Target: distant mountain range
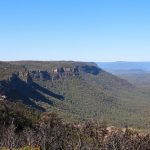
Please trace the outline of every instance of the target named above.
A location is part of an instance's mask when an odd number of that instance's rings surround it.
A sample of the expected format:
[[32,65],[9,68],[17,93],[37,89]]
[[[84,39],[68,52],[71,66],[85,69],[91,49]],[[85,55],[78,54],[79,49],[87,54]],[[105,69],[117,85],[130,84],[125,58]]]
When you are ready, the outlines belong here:
[[15,102],[20,101],[26,105],[41,111],[48,111],[52,110],[57,112],[67,119],[73,120],[80,119],[80,120],[87,119],[94,119],[104,121],[106,121],[108,124],[120,126],[127,126],[125,125],[140,127],[150,127],[149,120],[146,115],[150,113],[149,107],[150,109],[149,93],[144,93],[127,81],[109,73],[99,67],[94,63],[79,62],[67,61],[52,61],[54,62],[46,61],[19,61],[17,62],[0,62],[0,92],[1,98],[4,98],[9,101]]
[[116,75],[120,78],[124,79],[128,81],[134,85],[143,89],[149,92],[150,88],[150,62],[101,62],[97,63],[99,67],[100,67],[115,75]]
[[150,72],[150,62],[131,62],[119,61],[117,62],[97,62],[98,66],[104,69],[109,72],[117,74],[126,73],[143,73]]

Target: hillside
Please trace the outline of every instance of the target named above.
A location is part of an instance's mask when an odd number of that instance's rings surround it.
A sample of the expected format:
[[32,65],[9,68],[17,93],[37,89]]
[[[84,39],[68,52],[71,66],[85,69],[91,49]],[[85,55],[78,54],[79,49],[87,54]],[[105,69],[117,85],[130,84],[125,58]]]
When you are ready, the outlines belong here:
[[126,80],[136,86],[143,89],[144,90],[148,92],[149,92],[150,86],[150,62],[126,62],[123,61],[119,62],[101,62],[97,63],[99,67],[101,67],[109,72],[110,72],[115,75],[121,78]]
[[115,74],[118,76],[123,79],[127,80],[128,81],[134,85],[138,87],[143,89],[145,91],[149,92],[150,90],[150,73],[137,73],[139,74],[135,73],[124,73],[126,74],[122,73],[120,74]]
[[[0,94],[6,96],[11,102],[20,101],[27,105],[32,107],[41,111],[45,111],[54,110],[67,119],[71,120],[78,119],[80,120],[92,118],[101,121],[105,121],[109,124],[120,126],[127,126],[125,125],[140,127],[150,127],[150,119],[147,117],[150,113],[149,109],[150,105],[149,98],[149,94],[144,93],[131,84],[125,80],[119,78],[109,73],[98,67],[95,63],[75,62],[55,62],[23,61],[18,62],[0,62],[0,71],[2,72],[0,75]],[[137,117],[137,113],[139,114]]]
[[143,90],[149,93],[150,87],[150,62],[126,62],[120,61],[122,62],[103,62],[97,63],[99,67],[101,67],[106,70],[119,77],[126,80],[135,86],[142,89]]

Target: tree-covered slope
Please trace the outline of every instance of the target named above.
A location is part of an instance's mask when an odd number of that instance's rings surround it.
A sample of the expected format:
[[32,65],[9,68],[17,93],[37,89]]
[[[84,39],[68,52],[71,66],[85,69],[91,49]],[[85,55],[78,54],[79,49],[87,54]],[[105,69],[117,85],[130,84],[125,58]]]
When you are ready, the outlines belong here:
[[[143,93],[131,84],[125,80],[119,78],[105,71],[98,67],[95,63],[75,62],[49,62],[22,61],[18,62],[1,62],[0,67],[2,74],[0,74],[0,94],[5,95],[12,101],[21,101],[25,104],[35,108],[39,110],[45,111],[54,110],[58,112],[62,115],[71,119],[85,119],[89,118],[106,121],[111,124],[122,126],[128,125],[131,126],[145,127],[149,127],[150,119],[146,116],[150,113],[149,109],[150,105],[149,96],[147,93]],[[139,114],[137,117],[137,113]]]

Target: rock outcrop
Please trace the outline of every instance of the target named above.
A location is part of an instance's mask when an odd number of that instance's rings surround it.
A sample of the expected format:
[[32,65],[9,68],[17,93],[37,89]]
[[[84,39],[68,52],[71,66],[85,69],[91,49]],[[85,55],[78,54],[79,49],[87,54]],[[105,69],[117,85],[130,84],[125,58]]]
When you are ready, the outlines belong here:
[[51,73],[47,71],[41,71],[37,70],[39,71],[31,71],[29,72],[29,76],[33,79],[46,80],[51,80]]
[[73,76],[77,76],[83,73],[86,73],[96,75],[100,73],[101,71],[101,69],[95,66],[84,66],[68,67],[62,67],[64,66],[60,67],[53,68],[49,70],[27,70],[23,72],[19,71],[21,72],[16,72],[11,75],[9,79],[9,80],[13,80],[17,78],[19,78],[26,82],[27,84],[31,84],[33,81],[34,80],[46,81],[49,80],[51,81],[59,79],[65,77]]

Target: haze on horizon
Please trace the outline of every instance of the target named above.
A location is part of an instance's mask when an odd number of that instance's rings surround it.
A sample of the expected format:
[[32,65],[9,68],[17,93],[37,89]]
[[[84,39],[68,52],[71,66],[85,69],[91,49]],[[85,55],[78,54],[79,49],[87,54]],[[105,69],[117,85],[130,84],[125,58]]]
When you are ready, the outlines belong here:
[[27,0],[25,1],[13,0],[0,1],[0,60],[65,60],[88,61],[150,61],[150,43],[149,45],[150,37],[150,8],[149,10],[150,0],[122,0],[124,1],[116,0],[93,0],[95,1],[87,0],[76,0],[72,1],[68,0],[58,0],[52,1],[46,0],[42,1],[38,0]]

